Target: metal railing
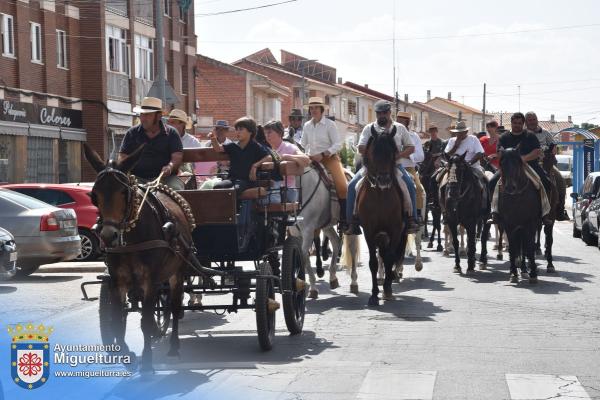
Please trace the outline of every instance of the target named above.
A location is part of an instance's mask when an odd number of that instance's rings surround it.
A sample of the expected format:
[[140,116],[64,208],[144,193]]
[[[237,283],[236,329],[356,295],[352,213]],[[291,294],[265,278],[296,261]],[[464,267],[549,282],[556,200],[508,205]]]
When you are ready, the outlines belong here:
[[129,77],[124,74],[107,71],[107,94],[110,99],[128,101],[130,100],[129,89]]

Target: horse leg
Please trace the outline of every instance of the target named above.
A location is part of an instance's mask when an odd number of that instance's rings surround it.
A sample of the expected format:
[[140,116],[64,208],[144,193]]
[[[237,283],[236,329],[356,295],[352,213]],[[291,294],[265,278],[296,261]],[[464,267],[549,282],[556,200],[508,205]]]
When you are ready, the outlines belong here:
[[[420,272],[423,268],[423,264],[421,256],[421,240],[416,240],[415,243],[416,251],[415,266],[415,270]],[[421,235],[417,234],[416,237],[417,238]]]
[[359,256],[358,251],[359,242],[358,236],[354,235],[349,235],[344,238],[344,243],[345,251],[349,252],[351,261],[351,280],[350,289],[351,293],[355,294],[359,294],[357,279],[357,274],[358,260]]
[[329,249],[329,247],[330,239],[328,235],[324,234],[323,243],[322,241],[321,250],[321,256],[323,261],[327,261],[331,255],[332,253]]
[[302,248],[303,260],[304,266],[309,275],[309,293],[308,297],[312,299],[318,298],[318,291],[316,287],[316,278],[315,273],[311,266],[309,254],[310,247],[313,242],[314,238],[308,237],[304,237],[303,240],[303,250]]
[[444,224],[444,248],[443,255],[448,257],[451,251],[453,252],[454,250],[455,249],[451,248],[452,244],[451,245],[452,240],[450,232],[450,230],[447,224]]
[[321,244],[320,231],[316,231],[319,233],[316,233],[313,240],[314,242],[316,261],[316,272],[318,277],[321,278],[324,276],[324,270],[322,266],[322,261],[321,254],[322,248]]
[[459,227],[460,233],[460,246],[459,253],[460,251],[460,256],[466,256],[467,254],[467,252],[465,246],[465,242],[464,238],[465,234],[465,230],[464,226],[460,225],[460,229]]
[[[503,260],[504,258],[503,252],[504,250],[504,241],[505,235],[504,231],[502,227],[497,225],[498,235],[498,243],[497,252],[498,250],[497,256],[497,260]],[[508,239],[507,237],[507,241],[508,243]]]
[[329,243],[331,241],[333,254],[330,261],[329,273],[330,287],[331,289],[335,289],[339,287],[339,282],[336,275],[337,261],[337,255],[339,251],[341,244],[340,238],[333,227],[328,227],[323,230],[325,239],[329,239]]
[[[152,364],[152,354],[151,341],[152,335],[155,331],[156,327],[156,323],[154,317],[154,310],[157,297],[156,292],[148,278],[144,284],[142,307],[142,313],[141,324],[144,340],[144,345],[142,353],[142,363],[140,372],[145,373],[155,373]],[[177,320],[177,316],[173,316],[173,320]],[[180,302],[182,297],[177,297]]]
[[[536,261],[535,254],[536,247],[535,240],[535,235],[528,234],[526,241],[526,256],[528,261],[529,273],[529,282],[532,284],[536,284],[538,281],[538,277]],[[522,263],[525,264],[525,257]]]
[[516,264],[517,260],[517,254],[519,253],[518,246],[515,239],[518,233],[514,233],[508,237],[509,247],[510,272],[510,276],[509,281],[512,283],[518,283],[519,281],[518,273]]
[[378,264],[377,281],[379,285],[383,285],[384,281],[384,276],[385,276],[383,259],[382,259],[380,254],[378,254],[377,257]]
[[535,252],[536,256],[540,256],[542,255],[541,246],[541,238],[542,224],[539,224],[536,230],[535,237]]
[[499,243],[501,240],[501,236],[499,236],[499,230],[497,225],[494,225],[495,233],[495,242],[493,248],[493,250],[498,250],[499,244]]
[[[182,305],[181,301],[183,294],[183,286],[182,277],[175,273],[171,278],[169,283],[171,294],[171,300],[170,309],[172,317],[171,319],[172,323],[172,330],[170,340],[170,348],[167,355],[171,357],[180,357],[179,351],[180,345],[180,340],[178,334],[179,317],[182,311]],[[179,267],[183,268],[183,264]]]
[[487,257],[487,242],[489,237],[489,233],[491,226],[491,225],[486,222],[484,222],[482,230],[481,243],[481,252],[479,261],[480,263],[480,270],[485,270],[487,267],[488,258]]
[[459,245],[458,233],[458,229],[457,225],[453,224],[449,225],[448,225],[450,232],[454,249],[455,249],[454,253],[455,263],[454,272],[459,273],[461,273],[460,260],[460,252],[458,251]]
[[377,251],[374,244],[368,242],[369,254],[369,266],[371,274],[372,280],[372,294],[369,299],[368,304],[371,308],[379,305],[379,301],[378,297],[379,291],[378,285],[377,274],[379,266],[379,261],[377,255]]
[[437,237],[438,245],[436,249],[438,251],[443,251],[443,247],[441,243],[441,212],[438,210],[436,210],[436,213],[434,217],[433,225],[435,230],[437,230]]
[[385,275],[383,287],[384,291],[383,299],[386,301],[393,300],[392,287],[393,273],[392,275],[393,270],[394,260],[396,256],[395,249],[388,248],[386,249],[380,249],[380,252],[384,252],[385,254],[383,258],[384,262],[385,270]]
[[555,273],[556,271],[553,262],[552,248],[553,244],[553,224],[545,226],[544,225],[545,241],[545,254],[547,262],[547,273]]
[[466,229],[467,235],[467,265],[468,263],[467,272],[468,274],[473,272],[475,270],[476,258],[475,254],[476,252],[476,246],[477,224],[475,223],[473,224],[469,224]]

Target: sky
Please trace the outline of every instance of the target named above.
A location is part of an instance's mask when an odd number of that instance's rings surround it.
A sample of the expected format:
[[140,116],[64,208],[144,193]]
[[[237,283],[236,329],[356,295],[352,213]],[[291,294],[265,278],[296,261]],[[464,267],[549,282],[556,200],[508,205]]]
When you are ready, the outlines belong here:
[[[478,1],[472,0],[417,0],[412,2],[397,0],[299,0],[263,9],[217,15],[202,15],[280,2],[284,0],[194,0],[198,41],[197,53],[226,62],[232,62],[268,46],[279,60],[281,48],[336,68],[338,77],[393,95],[395,64],[397,88],[401,100],[407,92],[410,101],[425,101],[428,88],[434,96],[446,97],[452,91],[452,98],[479,109],[483,108],[483,82],[487,83],[487,111],[492,112],[536,111],[541,120],[548,120],[553,113],[558,121],[572,116],[575,123],[586,122],[600,124],[600,0],[547,1],[531,0]],[[394,63],[393,40],[395,35],[396,59]]]

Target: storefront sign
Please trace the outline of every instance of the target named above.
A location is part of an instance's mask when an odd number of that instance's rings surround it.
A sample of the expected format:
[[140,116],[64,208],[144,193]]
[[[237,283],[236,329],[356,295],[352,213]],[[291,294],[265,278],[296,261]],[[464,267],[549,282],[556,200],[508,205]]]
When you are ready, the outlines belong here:
[[590,174],[588,173],[594,172],[594,139],[584,139],[584,179]]
[[24,103],[5,100],[0,100],[0,120],[15,122],[35,124],[50,126],[56,126],[74,128],[82,128],[82,111],[41,105],[30,103]]

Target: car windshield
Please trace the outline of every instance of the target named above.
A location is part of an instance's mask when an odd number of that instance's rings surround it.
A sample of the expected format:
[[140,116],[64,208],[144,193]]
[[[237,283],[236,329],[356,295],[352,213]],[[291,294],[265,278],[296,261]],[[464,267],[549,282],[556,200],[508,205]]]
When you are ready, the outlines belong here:
[[566,162],[565,163],[561,162],[558,162],[557,164],[557,168],[561,171],[570,171],[570,164]]
[[0,198],[7,200],[20,205],[28,209],[34,209],[47,208],[52,206],[41,201],[26,195],[16,192],[9,190],[4,189],[0,189]]

